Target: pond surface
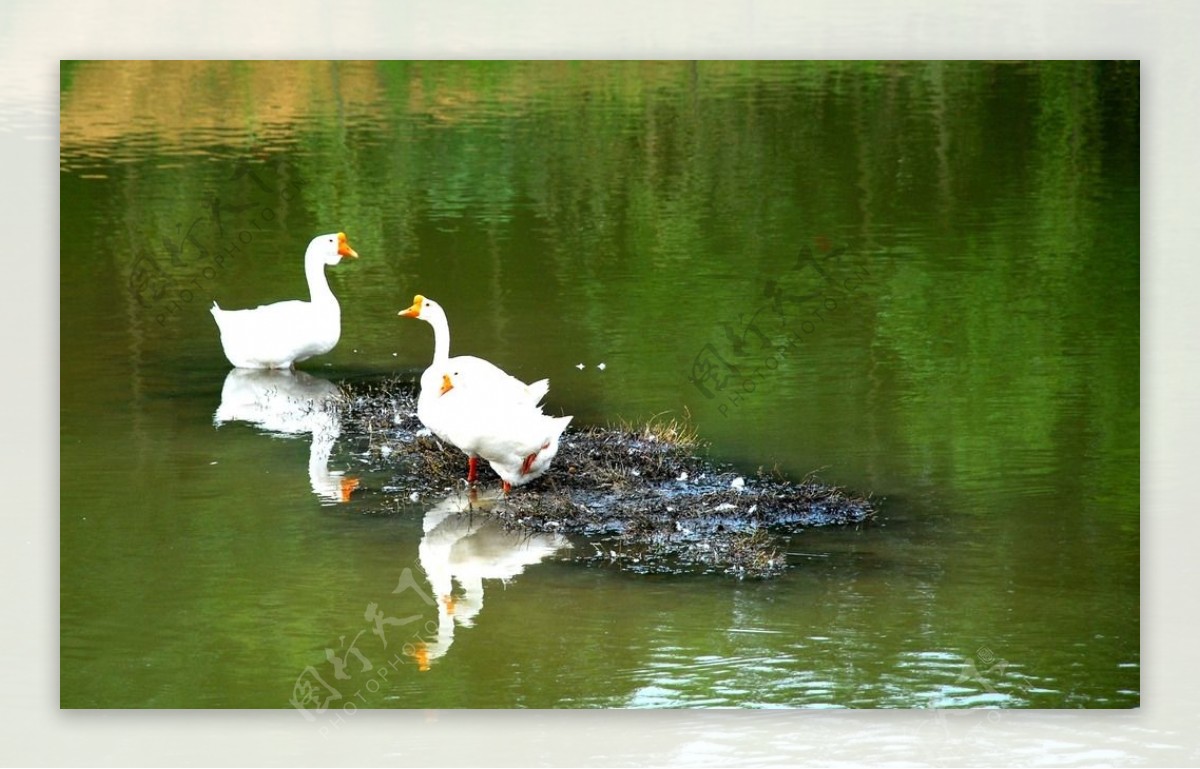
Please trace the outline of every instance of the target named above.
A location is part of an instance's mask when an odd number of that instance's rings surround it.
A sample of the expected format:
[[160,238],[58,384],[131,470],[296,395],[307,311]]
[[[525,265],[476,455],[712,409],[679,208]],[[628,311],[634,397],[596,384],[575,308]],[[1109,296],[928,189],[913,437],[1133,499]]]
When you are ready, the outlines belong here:
[[[352,707],[1131,707],[1139,704],[1139,74],[1136,64],[818,63],[87,63],[63,64],[61,124],[61,705],[71,708],[293,708],[319,724]],[[312,236],[344,230],[361,258],[326,271],[343,310],[340,345],[249,398],[293,388],[319,398],[337,383],[418,375],[433,355],[430,327],[397,317],[418,292],[438,299],[450,315],[454,353],[483,355],[527,380],[550,376],[549,409],[584,425],[688,415],[716,458],[751,473],[762,466],[872,494],[881,515],[863,529],[808,529],[789,540],[790,571],[768,582],[714,575],[642,576],[568,560],[587,541],[516,537],[478,517],[455,515],[455,500],[415,500],[368,473],[336,423],[302,414],[240,411],[208,306],[236,308],[307,295],[301,257]]]

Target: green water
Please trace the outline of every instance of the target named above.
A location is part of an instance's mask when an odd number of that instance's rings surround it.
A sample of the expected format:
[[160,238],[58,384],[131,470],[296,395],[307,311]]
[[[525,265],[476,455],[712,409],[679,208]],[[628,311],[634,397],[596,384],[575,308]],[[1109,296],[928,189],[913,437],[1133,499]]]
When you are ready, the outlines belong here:
[[[61,702],[64,707],[291,707],[296,698],[318,728],[365,707],[1130,707],[1139,704],[1139,75],[1136,63],[159,63],[64,63],[61,116]],[[284,427],[215,419],[228,372],[208,305],[236,308],[305,295],[302,252],[313,235],[344,230],[362,258],[327,270],[344,315],[338,348],[303,364],[300,385],[418,374],[433,355],[429,327],[395,316],[422,292],[448,308],[455,353],[484,355],[525,380],[551,377],[550,409],[583,425],[688,413],[717,460],[821,478],[876,497],[878,524],[858,530],[805,530],[787,544],[793,570],[766,583],[713,576],[644,577],[567,560],[589,543],[513,538],[477,519],[439,518],[440,500],[417,499],[362,470],[357,448],[330,424]],[[343,476],[361,483],[345,504],[325,487]],[[431,597],[452,583],[453,607]]]

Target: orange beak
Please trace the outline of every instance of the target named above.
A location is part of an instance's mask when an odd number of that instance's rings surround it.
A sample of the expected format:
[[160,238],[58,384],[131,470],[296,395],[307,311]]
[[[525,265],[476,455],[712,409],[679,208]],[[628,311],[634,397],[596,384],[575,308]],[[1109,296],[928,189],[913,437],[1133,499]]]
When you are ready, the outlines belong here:
[[415,318],[419,316],[424,298],[423,296],[418,294],[414,298],[412,306],[398,313],[399,316],[406,317]]
[[338,233],[338,247],[337,252],[341,257],[358,258],[358,254],[350,246],[344,233]]
[[449,375],[443,375],[442,381],[442,385],[440,389],[440,394],[443,395],[453,388],[453,384]]

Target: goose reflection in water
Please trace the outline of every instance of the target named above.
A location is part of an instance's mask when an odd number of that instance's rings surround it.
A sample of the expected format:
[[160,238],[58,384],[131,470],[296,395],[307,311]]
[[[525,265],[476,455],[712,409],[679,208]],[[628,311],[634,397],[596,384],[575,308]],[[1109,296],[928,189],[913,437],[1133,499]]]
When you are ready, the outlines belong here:
[[[428,671],[432,661],[446,654],[453,642],[456,626],[471,627],[483,606],[483,579],[497,579],[506,583],[525,569],[572,545],[565,537],[557,533],[525,534],[505,530],[501,523],[487,516],[486,509],[503,502],[503,495],[498,490],[492,494],[454,493],[427,511],[423,523],[424,534],[419,545],[419,560],[428,580],[437,603],[438,619],[436,638],[413,644],[411,653],[422,671]],[[453,582],[457,582],[461,590],[459,594],[454,593]]]
[[359,484],[358,480],[328,469],[329,459],[334,445],[340,434],[340,423],[331,406],[338,393],[337,387],[327,380],[294,370],[258,370],[235,368],[230,371],[224,382],[220,405],[214,415],[214,424],[218,427],[227,422],[240,421],[251,423],[266,431],[288,435],[312,433],[308,469],[312,490],[323,502],[344,503]]

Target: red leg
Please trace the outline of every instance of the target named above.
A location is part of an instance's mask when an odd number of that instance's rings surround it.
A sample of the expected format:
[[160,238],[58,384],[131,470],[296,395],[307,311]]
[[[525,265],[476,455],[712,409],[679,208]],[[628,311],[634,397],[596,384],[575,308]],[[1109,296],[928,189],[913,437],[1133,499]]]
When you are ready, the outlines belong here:
[[475,456],[470,456],[469,459],[467,481],[470,483],[475,483],[477,476],[477,468],[478,458]]
[[502,481],[502,485],[503,493],[506,497],[511,491],[512,487],[510,483],[506,481]]

